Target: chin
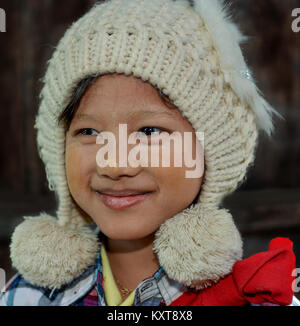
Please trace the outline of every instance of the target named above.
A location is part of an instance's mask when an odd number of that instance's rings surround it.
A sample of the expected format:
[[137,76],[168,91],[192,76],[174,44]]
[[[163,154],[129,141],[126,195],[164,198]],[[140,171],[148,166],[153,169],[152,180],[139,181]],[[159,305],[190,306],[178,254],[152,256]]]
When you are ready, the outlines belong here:
[[133,231],[127,224],[126,228],[120,228],[120,227],[112,229],[103,228],[99,227],[102,233],[107,237],[112,240],[122,240],[126,241],[143,239],[154,233],[151,229],[148,233],[146,230],[140,229],[142,230],[137,230],[135,227]]

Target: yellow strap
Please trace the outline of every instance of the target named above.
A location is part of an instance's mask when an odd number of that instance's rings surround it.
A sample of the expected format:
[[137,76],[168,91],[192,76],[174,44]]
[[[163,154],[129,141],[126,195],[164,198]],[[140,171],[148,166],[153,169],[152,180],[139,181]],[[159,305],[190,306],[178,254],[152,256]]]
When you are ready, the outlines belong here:
[[101,245],[101,256],[103,268],[103,273],[104,285],[103,283],[105,298],[108,306],[130,306],[133,304],[136,290],[134,290],[122,303],[122,299],[121,294],[118,288],[111,270],[110,265],[105,248],[103,242]]

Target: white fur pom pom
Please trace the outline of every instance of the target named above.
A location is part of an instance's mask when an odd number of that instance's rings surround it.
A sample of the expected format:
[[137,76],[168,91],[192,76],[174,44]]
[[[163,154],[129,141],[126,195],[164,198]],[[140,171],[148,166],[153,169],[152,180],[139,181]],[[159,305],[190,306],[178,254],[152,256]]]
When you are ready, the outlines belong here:
[[204,288],[209,286],[231,272],[233,264],[242,257],[242,241],[239,233],[233,222],[231,214],[226,209],[210,208],[203,208],[200,203],[194,206],[186,209],[161,225],[160,229],[157,231],[153,250],[157,253],[160,264],[171,278],[188,286],[198,289]]
[[13,266],[21,273],[24,278],[32,284],[52,289],[58,289],[62,286],[70,282],[80,275],[90,266],[95,262],[98,249],[97,235],[92,230],[87,227],[83,227],[79,230],[58,226],[57,219],[43,213],[37,217],[28,217],[14,231],[10,247]]
[[[258,127],[266,132],[269,137],[274,130],[272,118],[272,113],[283,119],[283,117],[268,104],[258,90],[253,80],[249,69],[246,64],[239,44],[247,39],[240,31],[236,24],[233,23],[223,0],[193,0],[193,6],[195,11],[199,14],[211,35],[214,45],[219,57],[220,65],[226,81],[231,87],[241,101],[248,104],[255,114]],[[178,2],[184,2],[189,3],[187,0],[178,0]]]

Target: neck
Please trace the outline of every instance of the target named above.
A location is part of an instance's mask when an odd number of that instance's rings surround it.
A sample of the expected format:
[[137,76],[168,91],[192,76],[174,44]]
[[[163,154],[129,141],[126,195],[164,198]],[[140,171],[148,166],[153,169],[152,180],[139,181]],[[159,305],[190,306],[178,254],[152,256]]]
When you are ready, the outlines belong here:
[[142,239],[132,240],[119,240],[107,239],[106,246],[107,256],[108,256],[112,272],[122,285],[129,288],[134,288],[144,279],[152,276],[160,267],[157,258],[152,249],[154,237],[154,234],[150,236]]

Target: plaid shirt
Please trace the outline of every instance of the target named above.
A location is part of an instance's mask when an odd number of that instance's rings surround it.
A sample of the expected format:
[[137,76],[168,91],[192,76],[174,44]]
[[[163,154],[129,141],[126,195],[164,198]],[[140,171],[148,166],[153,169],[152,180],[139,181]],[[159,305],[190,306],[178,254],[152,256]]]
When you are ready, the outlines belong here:
[[[32,285],[23,278],[20,274],[16,274],[7,285],[4,293],[0,298],[0,306],[107,306],[105,298],[103,284],[103,271],[100,250],[99,250],[95,264],[87,269],[82,275],[67,285],[56,291],[52,291],[49,289]],[[144,280],[137,286],[133,306],[167,306],[185,292],[186,288],[182,284],[170,279],[161,267],[153,276]]]
[[[88,268],[81,276],[74,280],[69,284],[64,286],[60,289],[55,291],[45,288],[32,285],[23,278],[20,274],[16,274],[7,285],[4,292],[0,297],[0,306],[107,306],[105,298],[103,284],[103,271],[100,250],[99,251],[95,264]],[[138,286],[136,290],[133,306],[168,306],[188,289],[180,283],[170,279],[161,267],[153,276],[142,281]],[[300,306],[300,302],[294,297],[291,306]],[[265,303],[264,306],[269,306],[273,304]],[[254,304],[247,304],[255,306]]]

